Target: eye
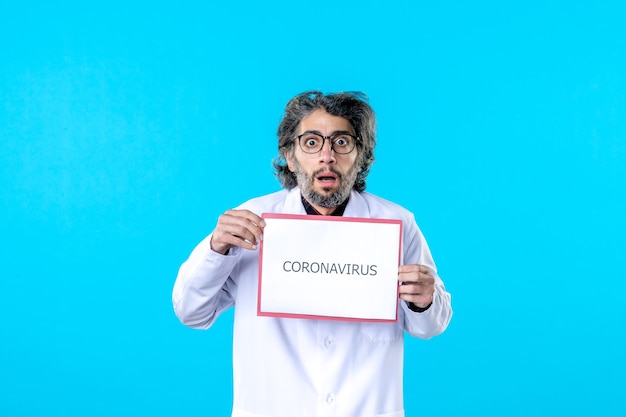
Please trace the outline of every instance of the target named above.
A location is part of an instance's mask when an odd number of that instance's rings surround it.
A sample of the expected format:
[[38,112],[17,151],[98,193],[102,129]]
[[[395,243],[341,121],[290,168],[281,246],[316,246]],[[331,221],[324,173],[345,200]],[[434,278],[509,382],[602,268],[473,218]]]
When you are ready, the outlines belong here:
[[341,137],[337,137],[334,141],[334,145],[340,147],[346,147],[349,145],[351,137],[350,139],[350,137],[340,136]]
[[303,136],[301,140],[302,145],[306,147],[307,148],[315,148],[319,146],[320,140],[317,136],[311,135],[307,136]]
[[307,138],[306,137],[304,142],[306,146],[311,148],[316,147],[319,141],[318,139],[311,137]]

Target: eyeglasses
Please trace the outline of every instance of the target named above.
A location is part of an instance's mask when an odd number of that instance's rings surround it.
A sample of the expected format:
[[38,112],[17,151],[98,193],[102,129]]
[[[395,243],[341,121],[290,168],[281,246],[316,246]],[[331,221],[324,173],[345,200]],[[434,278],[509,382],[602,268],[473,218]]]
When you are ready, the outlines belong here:
[[360,139],[356,136],[344,133],[338,133],[328,136],[324,136],[320,134],[311,132],[307,132],[294,138],[298,140],[300,147],[304,153],[313,154],[320,152],[324,145],[325,140],[328,139],[332,150],[338,154],[348,154],[354,150],[356,144]]

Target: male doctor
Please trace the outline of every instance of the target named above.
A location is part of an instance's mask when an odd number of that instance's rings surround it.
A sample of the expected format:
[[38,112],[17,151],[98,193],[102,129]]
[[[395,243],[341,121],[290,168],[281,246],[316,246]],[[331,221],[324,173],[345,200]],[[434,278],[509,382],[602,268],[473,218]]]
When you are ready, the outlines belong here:
[[[366,180],[374,155],[376,122],[374,113],[362,93],[342,93],[325,95],[320,92],[307,92],[290,99],[278,129],[278,155],[273,164],[283,187],[281,191],[253,199],[221,215],[213,232],[198,245],[181,267],[173,289],[173,304],[176,315],[186,326],[208,329],[223,311],[235,305],[233,351],[234,395],[232,417],[349,417],[404,417],[403,394],[403,333],[426,340],[446,330],[452,314],[450,297],[437,273],[429,248],[411,213],[398,205],[365,192]],[[365,322],[265,317],[257,317],[257,303],[259,259],[258,246],[263,237],[263,212],[396,219],[402,220],[402,264],[398,269],[400,305],[396,322]],[[428,375],[412,375],[427,382]]]

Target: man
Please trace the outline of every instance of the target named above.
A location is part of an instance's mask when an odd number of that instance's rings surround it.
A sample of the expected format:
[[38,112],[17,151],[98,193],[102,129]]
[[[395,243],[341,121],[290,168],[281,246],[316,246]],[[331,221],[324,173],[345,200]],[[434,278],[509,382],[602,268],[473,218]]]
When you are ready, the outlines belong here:
[[[215,230],[195,248],[190,257],[181,267],[173,291],[174,309],[180,320],[188,326],[205,329],[211,326],[220,314],[235,305],[233,352],[234,392],[233,417],[288,417],[331,416],[350,417],[403,417],[403,331],[425,340],[444,331],[452,315],[450,297],[438,275],[426,242],[410,212],[395,204],[365,192],[366,178],[374,158],[375,134],[375,116],[363,94],[355,93],[323,94],[319,92],[307,92],[297,96],[288,103],[278,130],[279,157],[273,162],[284,190],[251,200],[219,217]],[[396,219],[402,220],[402,264],[398,269],[400,303],[397,322],[365,322],[264,317],[257,316],[258,269],[258,245],[263,237],[263,212]],[[412,375],[426,382],[428,375]]]

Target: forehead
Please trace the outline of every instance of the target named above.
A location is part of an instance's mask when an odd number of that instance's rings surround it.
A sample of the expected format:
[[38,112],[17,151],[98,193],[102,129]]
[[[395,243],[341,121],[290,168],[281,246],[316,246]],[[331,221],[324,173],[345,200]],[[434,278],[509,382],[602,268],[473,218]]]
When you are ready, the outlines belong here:
[[338,131],[345,131],[353,133],[353,129],[349,120],[343,117],[329,114],[325,109],[318,109],[306,116],[301,120],[298,128],[299,134],[308,131],[318,131],[325,135],[329,135]]

